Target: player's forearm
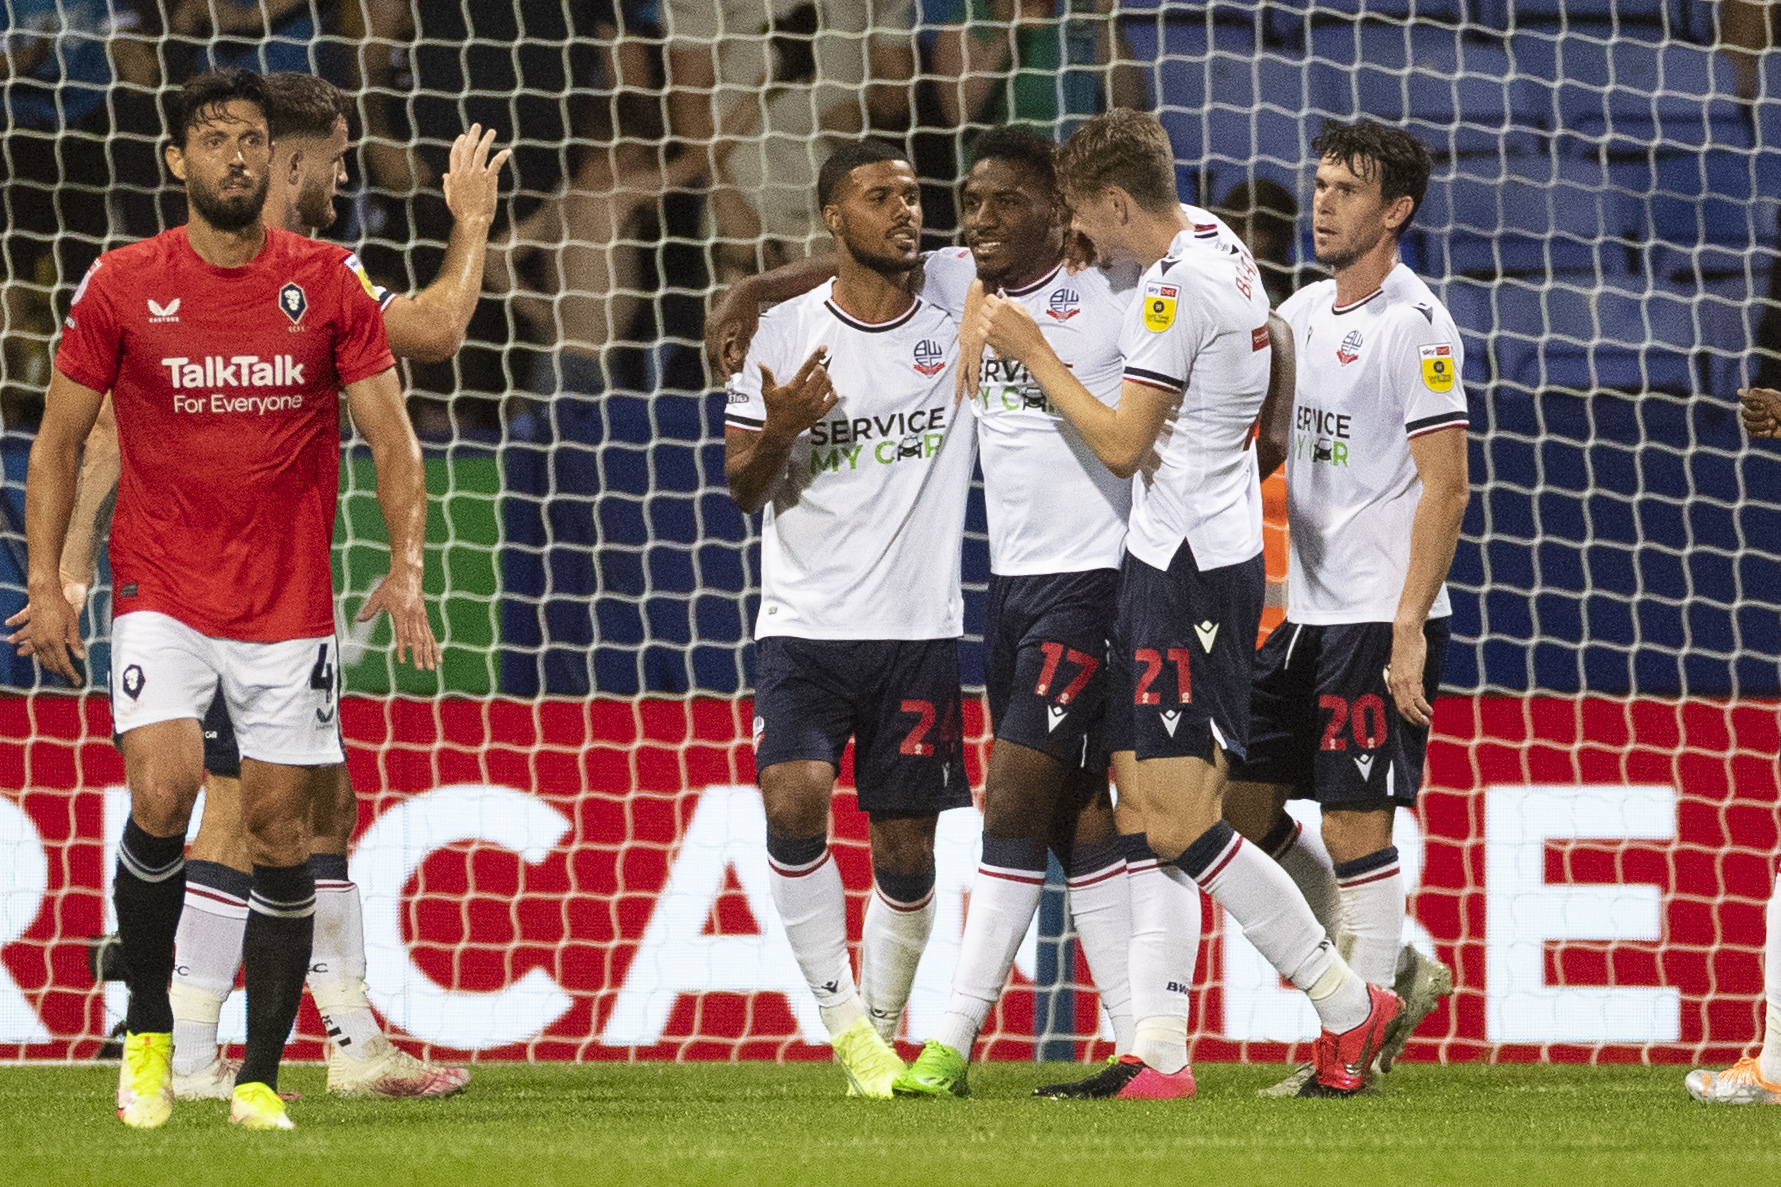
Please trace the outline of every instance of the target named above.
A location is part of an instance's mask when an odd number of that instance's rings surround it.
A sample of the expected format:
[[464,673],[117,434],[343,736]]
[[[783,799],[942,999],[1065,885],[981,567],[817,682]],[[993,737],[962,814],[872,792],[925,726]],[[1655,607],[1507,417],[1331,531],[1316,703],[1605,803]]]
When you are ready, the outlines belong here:
[[725,476],[732,497],[744,512],[751,514],[764,506],[773,488],[783,475],[796,434],[788,434],[770,425],[758,433],[745,433],[737,429],[726,435],[726,453]]
[[401,575],[419,582],[423,572],[427,501],[424,464],[417,439],[411,432],[396,440],[374,441],[372,447],[377,496],[389,541],[390,556],[389,571],[392,578]]
[[50,427],[47,417],[30,451],[26,484],[25,517],[28,557],[27,587],[31,599],[50,596],[61,597],[62,584],[60,570],[70,516],[74,506],[79,460],[79,437]]
[[[732,287],[736,300],[751,299],[756,306],[783,302],[808,292],[837,275],[836,257],[830,253],[790,262],[764,273],[744,277]],[[731,304],[732,297],[726,293],[725,304]]]
[[1412,526],[1409,565],[1394,621],[1395,627],[1420,631],[1447,577],[1456,548],[1469,498],[1469,488],[1462,473],[1458,482],[1444,481],[1431,489],[1427,484],[1418,502]]
[[1087,390],[1073,372],[1049,348],[1042,354],[1022,361],[1056,408],[1071,422],[1100,461],[1118,477],[1125,478],[1136,472],[1154,441],[1154,436],[1141,440],[1130,417],[1123,417],[1118,409],[1108,407]]
[[1276,315],[1270,313],[1270,384],[1260,415],[1260,430],[1257,443],[1257,459],[1261,478],[1266,479],[1285,462],[1289,448],[1292,411],[1296,397],[1296,360],[1290,326]]
[[489,228],[486,222],[460,221],[453,226],[440,272],[433,282],[411,298],[396,298],[384,315],[392,352],[399,357],[425,362],[438,362],[451,358],[460,349],[480,296]]
[[114,504],[121,468],[115,422],[103,417],[89,435],[80,460],[71,519],[61,554],[59,569],[63,579],[90,585],[96,572],[97,556],[104,525]]

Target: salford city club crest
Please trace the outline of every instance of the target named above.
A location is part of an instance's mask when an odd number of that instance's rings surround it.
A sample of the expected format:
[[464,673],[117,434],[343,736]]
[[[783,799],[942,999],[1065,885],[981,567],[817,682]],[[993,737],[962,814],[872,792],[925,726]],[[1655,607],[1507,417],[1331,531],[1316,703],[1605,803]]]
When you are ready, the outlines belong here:
[[1051,293],[1048,302],[1047,315],[1058,321],[1066,321],[1074,317],[1079,311],[1080,300],[1076,290],[1067,287],[1055,290]]
[[1419,350],[1423,382],[1429,390],[1439,393],[1446,393],[1453,389],[1455,382],[1454,360],[1451,346],[1446,344],[1421,346]]
[[1160,282],[1151,282],[1146,284],[1143,298],[1144,324],[1148,331],[1160,333],[1172,325],[1176,314],[1179,292],[1178,286]]
[[279,306],[294,325],[300,324],[307,309],[307,298],[304,289],[295,282],[287,282],[279,291],[278,300]]
[[914,347],[913,356],[913,369],[925,377],[937,376],[945,367],[944,351],[940,344],[933,340],[923,340]]
[[1345,366],[1352,363],[1358,359],[1363,340],[1360,330],[1352,330],[1343,339],[1337,350],[1337,358],[1340,363]]

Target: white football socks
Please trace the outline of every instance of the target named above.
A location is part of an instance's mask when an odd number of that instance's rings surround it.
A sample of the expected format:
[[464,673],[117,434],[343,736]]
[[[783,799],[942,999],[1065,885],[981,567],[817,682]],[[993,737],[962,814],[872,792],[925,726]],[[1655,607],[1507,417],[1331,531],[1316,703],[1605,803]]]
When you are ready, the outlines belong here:
[[357,886],[346,878],[346,858],[341,855],[317,855],[310,858],[316,893],[313,946],[307,984],[321,1016],[329,1040],[345,1055],[363,1059],[379,1046],[370,1041],[383,1033],[366,996],[364,979],[366,967],[362,906]]
[[1164,1075],[1177,1072],[1187,1065],[1186,1032],[1192,984],[1201,928],[1200,892],[1184,873],[1160,862],[1142,834],[1127,834],[1120,837],[1130,898],[1131,932],[1128,961],[1134,1031],[1130,1052]]
[[187,860],[184,908],[175,935],[175,963],[170,995],[174,1016],[173,1041],[173,1068],[176,1074],[189,1075],[204,1069],[218,1058],[218,1028],[221,1007],[233,989],[241,963],[248,912],[247,898],[253,880],[250,875],[210,861]]
[[1178,860],[1178,865],[1235,918],[1252,944],[1287,980],[1307,992],[1325,1028],[1340,1034],[1364,1022],[1371,1008],[1365,982],[1342,960],[1291,878],[1256,846],[1248,844],[1222,820],[1197,839]]
[[1288,874],[1301,891],[1313,913],[1331,940],[1341,947],[1342,910],[1336,879],[1331,860],[1320,838],[1314,833],[1306,833],[1299,821],[1287,816],[1282,826],[1261,843],[1269,854]]
[[1394,981],[1406,914],[1405,887],[1395,846],[1388,847],[1335,868],[1345,936],[1342,946],[1349,964],[1369,984],[1390,988]]
[[1046,875],[1046,850],[1040,842],[1003,840],[986,834],[983,838],[983,858],[973,882],[947,1009],[933,1038],[957,1050],[968,1059],[977,1036],[1004,989],[1012,963],[1039,904]]
[[1766,935],[1764,960],[1765,1014],[1764,1039],[1760,1056],[1760,1071],[1763,1078],[1771,1083],[1781,1083],[1781,877],[1778,877],[1765,912]]
[[1129,956],[1133,926],[1131,892],[1124,860],[1115,841],[1106,841],[1094,846],[1078,843],[1072,852],[1073,873],[1068,882],[1069,907],[1101,1003],[1115,1032],[1116,1055],[1131,1051],[1134,1022]]
[[920,960],[932,930],[934,918],[934,875],[931,866],[925,875],[898,876],[875,872],[875,887],[865,912],[860,953],[860,993],[870,1018],[887,1043],[896,1038]]
[[[825,838],[784,840],[769,835],[769,886],[794,954],[833,1037],[851,1025],[862,1013],[847,947],[845,894],[840,874],[829,853]],[[802,859],[794,863],[784,860],[788,856]],[[816,856],[806,856],[812,846]]]

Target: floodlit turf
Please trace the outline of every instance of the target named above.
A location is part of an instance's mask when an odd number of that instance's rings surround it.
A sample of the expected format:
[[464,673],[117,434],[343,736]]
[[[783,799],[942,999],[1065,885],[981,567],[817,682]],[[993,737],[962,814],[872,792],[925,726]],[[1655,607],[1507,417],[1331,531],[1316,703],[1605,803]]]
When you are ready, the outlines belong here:
[[757,1183],[1043,1185],[1171,1183],[1294,1184],[1556,1184],[1562,1187],[1718,1181],[1755,1185],[1781,1182],[1781,1108],[1712,1108],[1691,1102],[1681,1085],[1685,1069],[1401,1065],[1378,1097],[1341,1101],[1262,1100],[1254,1097],[1282,1068],[1207,1064],[1198,1068],[1201,1097],[1182,1102],[1049,1102],[1026,1097],[1032,1086],[1081,1071],[1070,1065],[997,1064],[972,1068],[975,1097],[967,1101],[865,1102],[843,1099],[841,1075],[829,1065],[800,1065],[482,1066],[465,1096],[443,1101],[343,1101],[325,1097],[320,1068],[289,1067],[283,1086],[307,1095],[291,1107],[297,1133],[246,1133],[229,1128],[222,1102],[177,1105],[170,1125],[148,1134],[128,1130],[114,1118],[115,1067],[0,1068],[0,1183],[126,1185],[436,1185]]

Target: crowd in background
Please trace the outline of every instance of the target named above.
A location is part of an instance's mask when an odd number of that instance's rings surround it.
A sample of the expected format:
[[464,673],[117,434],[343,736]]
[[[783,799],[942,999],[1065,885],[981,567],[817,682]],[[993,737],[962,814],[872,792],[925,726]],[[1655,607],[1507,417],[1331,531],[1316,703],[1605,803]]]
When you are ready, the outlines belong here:
[[[47,372],[49,339],[73,285],[99,251],[183,220],[162,182],[163,94],[212,64],[316,71],[359,97],[351,208],[332,234],[358,247],[375,278],[402,291],[429,280],[450,223],[437,183],[451,136],[479,121],[516,147],[509,202],[493,242],[485,301],[458,361],[412,370],[416,424],[426,439],[498,439],[504,427],[536,435],[545,412],[526,397],[704,387],[696,344],[708,292],[737,276],[807,254],[826,240],[811,196],[826,142],[871,131],[904,140],[923,175],[929,236],[944,243],[956,225],[953,190],[980,129],[1012,120],[1056,133],[1111,103],[1147,108],[1146,77],[1122,51],[1112,0],[528,0],[460,5],[376,0],[13,0],[6,40],[6,425],[27,428]],[[1284,191],[1260,196],[1294,208]]]

